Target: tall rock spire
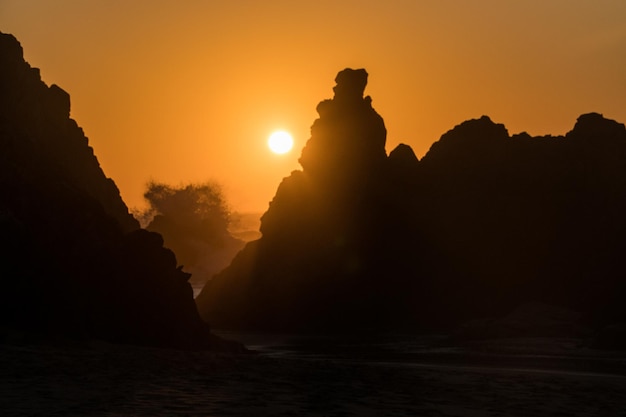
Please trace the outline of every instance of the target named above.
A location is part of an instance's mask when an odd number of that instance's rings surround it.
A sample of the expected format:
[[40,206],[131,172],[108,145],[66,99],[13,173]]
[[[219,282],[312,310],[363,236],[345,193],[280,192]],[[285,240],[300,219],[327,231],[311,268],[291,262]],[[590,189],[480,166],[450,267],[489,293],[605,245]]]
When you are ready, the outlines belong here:
[[[346,69],[337,74],[334,99],[322,101],[300,160],[303,168],[284,179],[262,220],[262,239],[248,244],[224,271],[212,278],[196,300],[201,315],[216,327],[255,330],[344,332],[409,331],[446,331],[469,319],[502,316],[516,306],[539,301],[582,311],[599,323],[616,322],[626,317],[623,300],[626,294],[624,253],[626,249],[626,132],[624,125],[595,114],[582,115],[573,131],[562,137],[531,137],[527,134],[510,136],[505,127],[485,117],[465,122],[444,135],[420,162],[408,145],[400,145],[385,157],[385,125],[363,92],[367,82],[366,71]],[[496,327],[477,331],[482,334],[505,334]],[[575,329],[580,323],[569,323],[561,329]],[[545,330],[530,327],[525,335]]]
[[[203,317],[218,326],[284,329],[295,328],[324,328],[337,326],[339,321],[371,323],[360,315],[369,297],[369,285],[359,285],[360,281],[372,282],[365,276],[374,272],[368,268],[368,252],[371,241],[366,237],[372,217],[377,214],[375,198],[385,175],[387,157],[385,149],[386,130],[382,117],[372,108],[370,96],[363,97],[368,75],[364,69],[344,69],[335,77],[334,98],[317,104],[319,117],[311,126],[311,136],[303,150],[299,161],[303,170],[293,172],[281,182],[267,212],[262,217],[261,231],[263,235],[260,240],[249,243],[228,268],[210,280],[196,300]],[[339,301],[349,292],[352,296],[348,307]],[[337,301],[328,305],[329,298]]]
[[368,75],[364,69],[351,69],[347,68],[339,72],[335,79],[334,96],[333,100],[325,100],[318,104],[317,111],[320,116],[311,127],[311,136],[303,150],[299,161],[305,173],[315,180],[346,181],[351,185],[366,177],[383,163],[386,157],[385,145],[386,137],[386,130],[383,119],[372,107],[370,96],[363,97]]

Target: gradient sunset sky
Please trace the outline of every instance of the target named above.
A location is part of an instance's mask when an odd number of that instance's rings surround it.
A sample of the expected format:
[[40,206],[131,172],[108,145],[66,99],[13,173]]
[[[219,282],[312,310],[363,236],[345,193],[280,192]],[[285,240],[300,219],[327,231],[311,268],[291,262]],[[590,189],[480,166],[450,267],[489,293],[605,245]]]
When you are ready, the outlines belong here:
[[[234,210],[264,212],[281,179],[299,167],[297,160],[309,134],[317,103],[333,96],[334,77],[343,67],[366,68],[370,75],[366,92],[387,124],[387,152],[401,142],[411,145],[420,159],[443,133],[465,120],[486,115],[508,127],[510,133],[563,134],[572,128],[578,115],[593,111],[626,123],[626,0],[388,0],[331,1],[69,0],[0,0],[0,31],[15,35],[24,47],[26,61],[40,69],[44,82],[59,85],[72,96],[71,115],[85,131],[107,176],[115,179],[129,207],[141,207],[144,185],[150,178],[171,183],[211,180],[221,183]],[[295,139],[294,150],[286,155],[273,155],[266,147],[267,136],[276,129],[290,130]]]

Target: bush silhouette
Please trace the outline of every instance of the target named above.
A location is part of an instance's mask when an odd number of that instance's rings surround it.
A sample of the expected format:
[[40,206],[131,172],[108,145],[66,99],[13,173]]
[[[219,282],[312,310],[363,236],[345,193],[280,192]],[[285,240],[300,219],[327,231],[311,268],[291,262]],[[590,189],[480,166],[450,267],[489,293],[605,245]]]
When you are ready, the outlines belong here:
[[159,182],[152,181],[147,184],[147,191],[143,194],[150,207],[141,216],[152,219],[147,226],[147,230],[158,232],[163,236],[165,245],[176,253],[177,259],[192,276],[192,284],[200,286],[227,265],[238,250],[243,246],[243,242],[232,237],[228,229],[231,218],[231,213],[219,185],[211,182],[196,183],[174,186]]

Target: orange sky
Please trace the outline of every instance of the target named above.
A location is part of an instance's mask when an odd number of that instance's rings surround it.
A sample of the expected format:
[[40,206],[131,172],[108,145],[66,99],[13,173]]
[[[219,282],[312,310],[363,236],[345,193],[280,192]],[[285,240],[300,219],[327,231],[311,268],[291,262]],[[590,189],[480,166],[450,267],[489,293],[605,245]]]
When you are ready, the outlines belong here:
[[[144,184],[151,178],[172,183],[213,179],[221,183],[235,211],[265,211],[281,179],[299,167],[297,159],[315,118],[317,102],[331,97],[335,73],[346,67],[365,67],[370,75],[367,91],[388,129],[387,151],[401,142],[410,144],[420,158],[440,135],[462,121],[486,114],[515,133],[525,130],[534,135],[562,134],[571,129],[578,115],[592,110],[626,123],[626,1],[622,0],[405,0],[297,1],[105,0],[0,0],[0,31],[13,34],[20,40],[30,65],[40,68],[44,82],[58,84],[72,95],[72,116],[86,132],[106,174],[116,181],[129,207],[141,207]],[[279,128],[292,132],[296,141],[293,152],[280,156],[271,154],[265,146],[268,134]]]

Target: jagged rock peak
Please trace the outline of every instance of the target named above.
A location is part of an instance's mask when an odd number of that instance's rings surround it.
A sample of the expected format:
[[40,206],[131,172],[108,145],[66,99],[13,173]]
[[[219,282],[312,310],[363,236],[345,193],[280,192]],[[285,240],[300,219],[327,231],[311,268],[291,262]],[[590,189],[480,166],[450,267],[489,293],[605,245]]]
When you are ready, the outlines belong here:
[[336,85],[333,89],[335,94],[334,99],[337,100],[354,100],[363,99],[364,90],[367,84],[368,74],[365,69],[356,69],[346,68],[338,73],[335,79]]
[[0,51],[2,51],[2,55],[6,61],[21,62],[23,59],[23,49],[21,45],[17,39],[13,35],[0,32]]
[[335,79],[334,99],[321,101],[316,108],[321,118],[316,120],[311,128],[311,137],[303,150],[299,161],[305,172],[319,179],[335,180],[340,177],[344,179],[362,177],[364,173],[374,170],[386,160],[385,144],[386,140],[386,130],[383,119],[372,107],[370,97],[363,97],[368,75],[364,69],[352,69],[348,68],[339,72]]
[[[129,232],[138,228],[139,224],[132,216],[121,198],[119,190],[113,181],[106,177],[83,131],[70,116],[71,102],[69,94],[56,84],[49,86],[41,79],[40,70],[33,68],[24,59],[23,49],[18,40],[12,35],[0,32],[0,133],[0,140],[5,149],[21,149],[24,154],[30,155],[29,162],[39,157],[64,176],[60,181],[71,184],[97,202],[108,215],[115,218],[124,231]],[[45,172],[47,166],[41,165],[37,169]],[[19,164],[24,172],[28,171],[24,163]],[[9,154],[2,157],[9,158]]]
[[419,164],[419,160],[410,146],[406,144],[401,143],[389,153],[387,160],[387,168],[390,174],[397,179],[403,178],[406,179],[413,176]]
[[401,143],[395,148],[390,152],[388,159],[396,163],[405,164],[417,164],[419,161],[412,148],[408,144]]
[[616,140],[626,140],[626,129],[625,125],[614,120],[605,118],[602,114],[596,113],[588,113],[579,116],[573,130],[566,135],[568,139],[588,141],[592,141],[597,138],[605,142],[612,142]]
[[441,138],[441,140],[462,138],[466,138],[470,140],[480,140],[484,141],[504,139],[509,138],[509,134],[506,128],[503,124],[495,123],[488,116],[484,115],[478,119],[473,119],[465,121],[446,133]]
[[508,131],[504,125],[492,121],[489,117],[485,115],[477,119],[466,120],[441,136],[439,140],[433,144],[427,154],[422,158],[422,162],[429,164],[433,161],[442,158],[452,158],[464,160],[468,158],[473,159],[469,156],[481,150],[491,152],[495,149],[500,149],[510,138]]

